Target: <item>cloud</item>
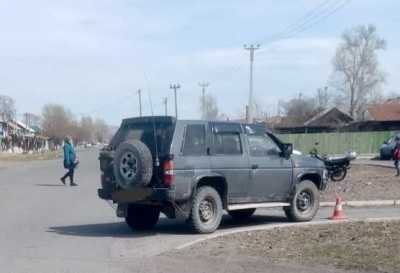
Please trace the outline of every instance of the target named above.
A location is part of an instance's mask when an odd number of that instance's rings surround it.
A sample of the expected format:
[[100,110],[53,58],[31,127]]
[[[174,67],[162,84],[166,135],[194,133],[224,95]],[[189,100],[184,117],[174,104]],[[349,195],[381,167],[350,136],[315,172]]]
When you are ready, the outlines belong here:
[[[256,52],[255,60],[254,89],[256,98],[265,105],[272,105],[280,98],[286,98],[300,92],[311,94],[318,87],[324,85],[331,71],[331,60],[341,31],[346,27],[364,22],[366,17],[379,21],[382,30],[392,39],[389,43],[390,48],[382,58],[382,67],[388,70],[392,89],[398,85],[398,56],[392,52],[399,47],[396,32],[396,8],[388,8],[394,1],[382,1],[377,12],[373,7],[377,5],[372,0],[367,1],[369,8],[360,13],[356,12],[364,3],[354,1],[343,12],[318,25],[311,30],[296,37],[267,44],[262,43],[268,37],[294,21],[320,2],[319,0],[289,1],[283,2],[259,0],[248,2],[239,0],[225,1],[162,1],[62,0],[58,1],[44,0],[0,1],[0,92],[15,97],[20,112],[29,111],[39,112],[44,103],[58,101],[67,105],[75,112],[85,112],[109,103],[113,104],[99,113],[113,123],[118,123],[121,116],[137,114],[137,104],[135,92],[138,88],[151,92],[155,113],[163,113],[161,101],[164,96],[169,97],[171,110],[173,98],[169,83],[181,82],[180,99],[181,115],[192,118],[198,117],[197,104],[201,90],[197,82],[205,80],[211,82],[208,91],[216,96],[222,111],[232,115],[242,111],[248,95],[249,55],[243,48],[243,43],[260,42],[262,47]],[[148,100],[146,96],[145,112],[150,114]]]

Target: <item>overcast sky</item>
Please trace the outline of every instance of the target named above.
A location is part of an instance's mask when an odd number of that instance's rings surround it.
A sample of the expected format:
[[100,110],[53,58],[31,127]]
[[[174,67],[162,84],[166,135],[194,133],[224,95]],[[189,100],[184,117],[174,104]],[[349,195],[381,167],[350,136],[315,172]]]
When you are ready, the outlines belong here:
[[400,92],[400,37],[398,33],[400,25],[400,0],[353,0],[325,19],[315,23],[313,27],[286,39],[271,42],[270,38],[306,15],[316,7],[320,7],[319,11],[347,0],[297,0],[217,1],[213,0],[187,1],[58,0],[0,0],[0,93],[13,97],[17,101],[18,113],[29,112],[40,113],[44,103],[63,103],[76,114],[88,114],[101,117],[113,124],[119,124],[122,117],[138,115],[137,88],[143,89],[144,113],[150,114],[149,92],[152,99],[155,114],[163,114],[162,98],[167,96],[169,100],[169,111],[173,113],[173,94],[169,87],[170,83],[180,83],[179,98],[180,117],[199,118],[200,81],[210,81],[208,91],[217,97],[220,111],[232,116],[240,115],[248,98],[249,58],[243,47],[243,43],[261,43],[261,48],[256,53],[255,61],[254,92],[257,102],[267,108],[271,113],[276,112],[277,101],[298,94],[312,95],[318,87],[325,86],[332,70],[331,61],[341,34],[345,29],[361,24],[376,24],[379,34],[388,41],[387,50],[380,55],[381,65],[387,75],[386,93]]

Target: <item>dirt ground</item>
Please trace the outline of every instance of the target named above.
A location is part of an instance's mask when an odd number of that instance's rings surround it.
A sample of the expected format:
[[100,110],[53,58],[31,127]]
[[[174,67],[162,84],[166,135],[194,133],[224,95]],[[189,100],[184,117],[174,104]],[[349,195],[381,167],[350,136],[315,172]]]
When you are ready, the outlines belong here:
[[230,235],[201,243],[193,246],[189,249],[169,255],[173,257],[178,257],[190,264],[195,260],[199,267],[207,263],[209,269],[218,266],[228,268],[228,272],[353,272],[400,272],[400,221],[368,223],[363,222],[304,227],[296,227],[264,231],[246,232]]
[[26,161],[45,160],[49,160],[56,159],[62,157],[62,151],[52,151],[48,152],[41,153],[23,154],[18,154],[4,153],[0,153],[0,166],[2,162],[11,162]]
[[329,187],[326,193],[321,196],[321,201],[334,201],[337,192],[345,200],[349,201],[352,200],[377,200],[400,199],[400,177],[395,177],[395,168],[392,169],[384,167],[380,167],[361,165],[353,165],[345,179],[340,182],[329,182]]

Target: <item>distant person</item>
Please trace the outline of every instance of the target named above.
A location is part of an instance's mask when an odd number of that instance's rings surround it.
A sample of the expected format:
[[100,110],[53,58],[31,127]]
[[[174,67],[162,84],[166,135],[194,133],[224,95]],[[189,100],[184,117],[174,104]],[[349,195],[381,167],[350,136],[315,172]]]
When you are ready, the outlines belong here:
[[60,179],[63,184],[66,185],[65,181],[67,177],[69,177],[71,186],[77,186],[77,185],[74,181],[74,171],[76,167],[78,164],[78,162],[75,151],[71,142],[71,138],[67,136],[64,140],[64,144],[63,148],[64,154],[64,160],[63,164],[65,169],[68,169],[68,172]]
[[395,140],[395,144],[396,142],[395,148],[393,154],[394,163],[396,170],[397,171],[396,176],[400,176],[400,168],[399,164],[400,158],[400,139],[396,137]]

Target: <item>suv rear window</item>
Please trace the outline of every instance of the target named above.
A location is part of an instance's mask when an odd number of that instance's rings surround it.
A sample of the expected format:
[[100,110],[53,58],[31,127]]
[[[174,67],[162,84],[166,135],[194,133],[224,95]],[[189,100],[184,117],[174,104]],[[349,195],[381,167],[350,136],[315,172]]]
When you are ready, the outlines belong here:
[[174,130],[174,123],[162,122],[156,122],[153,126],[153,122],[134,122],[123,124],[114,137],[110,143],[112,148],[115,149],[117,148],[119,144],[127,140],[132,139],[139,140],[146,144],[150,150],[153,156],[155,155],[155,145],[154,126],[156,129],[156,133],[157,145],[158,151],[160,156],[165,156],[169,154],[173,134]]
[[206,153],[206,137],[205,126],[200,124],[195,124],[193,125],[188,125],[186,126],[184,143],[182,151],[184,156],[185,155],[205,155]]

